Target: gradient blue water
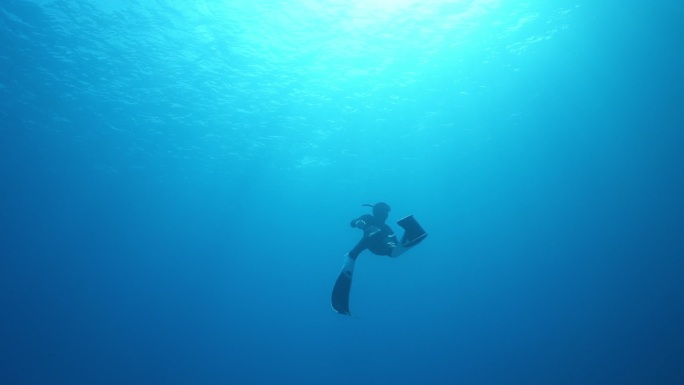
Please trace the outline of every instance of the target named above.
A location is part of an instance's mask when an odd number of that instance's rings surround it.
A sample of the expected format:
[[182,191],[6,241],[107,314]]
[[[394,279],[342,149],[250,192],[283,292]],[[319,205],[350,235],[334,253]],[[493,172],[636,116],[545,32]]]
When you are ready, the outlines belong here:
[[[684,379],[683,286],[684,268],[684,132],[680,2],[588,1],[322,1],[4,1],[0,7],[0,214],[0,384],[680,384]],[[357,261],[351,304],[353,319],[331,311],[329,296],[343,257],[360,236],[347,225],[350,219],[365,212],[359,205],[382,200],[392,204],[392,221],[412,212],[431,234],[420,246],[396,260],[364,254]]]

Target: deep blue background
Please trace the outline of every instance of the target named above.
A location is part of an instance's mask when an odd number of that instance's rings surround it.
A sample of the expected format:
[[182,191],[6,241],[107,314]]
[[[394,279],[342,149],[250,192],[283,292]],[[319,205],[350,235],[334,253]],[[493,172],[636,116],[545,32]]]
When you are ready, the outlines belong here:
[[[684,151],[684,58],[681,48],[683,5],[675,1],[644,4],[623,1],[593,2],[433,2],[359,16],[338,1],[278,3],[128,2],[5,1],[0,6],[0,384],[270,384],[680,384],[684,379]],[[357,263],[351,306],[354,317],[339,316],[330,309],[329,295],[344,255],[361,236],[347,226],[350,219],[366,212],[359,205],[381,200],[392,204],[392,222],[412,212],[431,234],[420,246],[396,260],[363,253]]]

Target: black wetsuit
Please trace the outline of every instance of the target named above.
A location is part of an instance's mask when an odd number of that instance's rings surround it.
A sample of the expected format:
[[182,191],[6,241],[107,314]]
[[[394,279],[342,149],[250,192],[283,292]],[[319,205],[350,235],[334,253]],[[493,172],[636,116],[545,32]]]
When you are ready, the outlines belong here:
[[363,237],[349,253],[350,258],[355,260],[361,252],[367,249],[377,255],[384,255],[391,256],[391,252],[399,241],[390,226],[381,221],[373,215],[367,214],[351,221],[351,226],[356,228],[356,221],[363,220],[366,224]]

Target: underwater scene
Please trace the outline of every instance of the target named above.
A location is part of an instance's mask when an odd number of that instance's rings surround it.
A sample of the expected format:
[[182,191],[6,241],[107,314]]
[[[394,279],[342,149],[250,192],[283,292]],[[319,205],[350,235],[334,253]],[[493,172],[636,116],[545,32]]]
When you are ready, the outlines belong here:
[[228,384],[424,385],[683,384],[684,378],[684,58],[682,47],[684,3],[678,1],[496,0],[2,0],[0,8],[0,383],[9,385]]

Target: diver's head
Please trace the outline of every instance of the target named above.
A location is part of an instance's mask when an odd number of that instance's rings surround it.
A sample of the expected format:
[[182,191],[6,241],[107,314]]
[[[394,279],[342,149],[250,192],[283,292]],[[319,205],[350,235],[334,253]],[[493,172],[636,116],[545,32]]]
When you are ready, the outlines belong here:
[[390,211],[390,207],[387,203],[381,202],[379,202],[374,205],[366,204],[362,205],[372,207],[373,216],[374,216],[378,219],[383,222],[387,219]]

